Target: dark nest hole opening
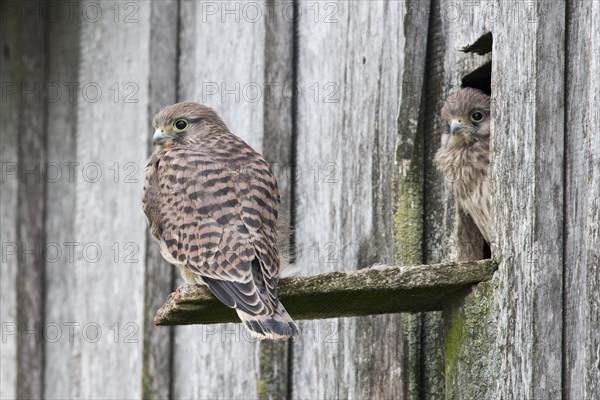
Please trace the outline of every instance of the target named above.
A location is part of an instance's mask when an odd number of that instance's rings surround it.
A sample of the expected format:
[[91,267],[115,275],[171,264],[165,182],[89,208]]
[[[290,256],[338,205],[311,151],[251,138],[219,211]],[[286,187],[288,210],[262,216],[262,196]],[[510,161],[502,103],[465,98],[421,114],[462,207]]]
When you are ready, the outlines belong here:
[[[461,85],[463,88],[470,87],[478,89],[491,96],[492,68],[492,64],[491,59],[463,77],[461,81]],[[482,56],[492,52],[493,36],[491,32],[487,32],[479,38],[472,44],[465,46],[460,50],[466,53],[473,53]]]
[[[478,89],[491,97],[492,91],[492,60],[491,59],[482,65],[464,76],[461,81],[461,88],[470,87]],[[493,36],[492,32],[487,32],[476,40],[475,42],[462,48],[461,51],[468,53],[473,53],[482,56],[492,52],[493,42]],[[482,256],[484,259],[491,258],[491,251],[490,244],[484,241],[483,242]]]

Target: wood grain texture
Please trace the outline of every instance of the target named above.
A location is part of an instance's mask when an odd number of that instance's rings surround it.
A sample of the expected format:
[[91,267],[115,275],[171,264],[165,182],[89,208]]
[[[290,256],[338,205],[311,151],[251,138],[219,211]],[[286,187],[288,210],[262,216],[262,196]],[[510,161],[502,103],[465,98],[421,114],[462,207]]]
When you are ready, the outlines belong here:
[[27,88],[21,94],[17,116],[18,163],[22,173],[17,188],[17,242],[21,251],[18,261],[16,311],[19,328],[19,339],[17,343],[17,371],[16,394],[17,398],[39,399],[43,397],[44,353],[44,341],[41,336],[44,323],[44,266],[43,247],[45,243],[44,217],[45,213],[45,179],[41,174],[46,162],[45,133],[46,114],[45,103],[42,97],[42,89],[46,82],[46,23],[42,20],[36,25],[21,18],[12,34],[18,45],[13,48],[14,82]]
[[[465,253],[464,248],[476,248],[479,243],[471,243],[469,237],[455,236],[455,212],[454,201],[449,184],[435,166],[432,158],[440,146],[442,134],[449,129],[440,116],[441,108],[448,97],[460,88],[463,77],[491,59],[490,55],[481,56],[460,51],[464,46],[476,42],[479,37],[490,30],[491,26],[486,18],[482,18],[487,2],[474,2],[466,6],[456,2],[441,0],[434,0],[432,4],[427,59],[425,111],[426,116],[425,129],[426,140],[425,177],[425,197],[427,201],[425,207],[426,262],[438,262],[449,259],[481,259],[481,252]],[[465,216],[459,219],[466,224],[472,223]]]
[[[450,398],[560,398],[563,393],[561,342],[563,338],[562,314],[564,191],[563,183],[564,165],[564,32],[565,12],[564,5],[541,1],[514,7],[499,3],[493,27],[494,33],[492,95],[492,166],[491,173],[492,213],[495,217],[496,237],[492,242],[492,254],[501,261],[498,273],[492,281],[481,285],[466,298],[461,309],[448,310],[446,347],[447,387]],[[486,354],[490,362],[482,365],[479,360]],[[469,326],[477,326],[474,332]]]
[[[403,20],[405,36],[401,45],[403,58],[398,125],[398,141],[396,154],[395,219],[395,242],[396,262],[401,265],[415,265],[423,262],[424,186],[424,153],[425,149],[424,130],[425,114],[423,105],[426,90],[424,77],[425,73],[430,11],[430,2],[411,1],[406,3]],[[401,315],[403,356],[402,378],[404,382],[404,390],[402,398],[411,399],[418,399],[422,388],[421,379],[423,366],[422,359],[421,344],[424,314],[408,313]]]
[[[146,238],[147,250],[145,257],[146,268],[145,273],[144,336],[142,388],[143,399],[166,399],[172,397],[171,389],[173,380],[172,374],[173,328],[157,328],[152,322],[154,314],[164,298],[174,289],[175,268],[164,260],[157,245],[148,233]],[[148,89],[149,118],[146,124],[148,133],[146,137],[148,154],[152,153],[153,147],[150,122],[152,117],[166,106],[175,103],[177,99],[178,61],[178,2],[175,0],[159,1],[150,4],[150,75],[147,83]]]
[[499,285],[493,296],[499,310],[497,346],[500,365],[495,398],[560,398],[562,393],[562,330],[563,238],[564,104],[565,4],[540,1],[528,5],[529,11],[516,16],[508,11],[494,26],[493,72],[495,86],[493,96],[491,151],[493,155],[491,179],[492,209],[497,236],[491,253],[501,257],[498,273]]
[[[263,101],[264,107],[264,120],[263,155],[271,166],[277,180],[281,200],[279,214],[285,228],[279,230],[281,251],[286,262],[293,262],[293,252],[294,242],[291,224],[293,223],[293,210],[292,187],[294,183],[291,173],[293,169],[291,165],[295,156],[293,152],[294,143],[292,114],[293,100],[294,64],[295,60],[294,53],[294,14],[284,14],[281,2],[269,0],[265,3],[265,66],[264,81],[270,83],[271,90],[265,94]],[[259,372],[258,397],[262,399],[281,399],[288,398],[289,386],[290,342],[280,341],[262,341],[259,346]]]
[[[600,3],[596,1],[461,2],[451,1],[300,2],[299,21],[297,184],[290,180],[288,164],[293,158],[291,86],[293,74],[291,3],[166,1],[156,2],[82,2],[70,20],[67,7],[57,23],[22,23],[22,14],[3,13],[0,55],[3,96],[8,84],[38,86],[35,94],[12,93],[0,102],[1,145],[0,236],[3,258],[0,273],[0,318],[4,335],[0,357],[0,398],[391,398],[446,398],[591,399],[600,398],[600,121],[599,100]],[[237,324],[168,328],[148,324],[172,288],[173,267],[163,261],[154,242],[148,241],[140,206],[142,169],[150,144],[152,114],[175,100],[195,100],[213,105],[233,130],[273,162],[282,194],[282,208],[297,216],[297,243],[304,276],[330,272],[333,283],[355,270],[374,263],[414,265],[480,257],[480,240],[467,229],[456,239],[453,201],[431,161],[444,127],[438,113],[445,98],[459,86],[464,76],[491,58],[458,51],[489,30],[494,32],[493,75],[492,203],[497,235],[491,246],[499,269],[491,280],[477,284],[445,304],[443,321],[439,312],[406,316],[387,315],[303,322],[303,338],[289,349],[288,343],[257,343]],[[289,311],[322,317],[345,312],[335,304],[303,302],[297,296]],[[59,162],[63,176],[56,182],[19,175],[23,167],[43,171],[46,162]],[[22,250],[55,244],[62,250],[61,262],[53,263],[41,253],[17,254]],[[43,97],[45,80],[60,85],[63,96],[56,102]],[[306,276],[288,282],[309,282],[312,294],[336,287]],[[413,311],[427,302],[388,295],[378,306],[407,301]],[[46,332],[9,331],[22,321],[25,330],[45,326]],[[58,341],[49,340],[57,325],[62,331]],[[69,179],[69,161],[75,162],[74,182]],[[77,82],[72,98],[65,84]],[[98,6],[102,17],[94,21]]]
[[72,389],[75,385],[71,371],[79,366],[70,355],[72,345],[68,336],[68,323],[74,321],[73,306],[73,294],[76,289],[74,281],[75,269],[74,259],[68,255],[65,243],[74,243],[78,239],[74,236],[75,178],[69,168],[73,168],[76,158],[77,103],[80,97],[71,95],[65,90],[70,82],[78,82],[79,64],[79,18],[65,18],[49,24],[49,39],[48,82],[52,82],[60,88],[59,96],[56,100],[47,102],[48,120],[46,130],[46,139],[48,166],[48,176],[46,192],[46,215],[45,222],[46,242],[49,250],[45,260],[45,304],[46,328],[44,379],[44,397],[48,399],[64,399],[73,397]]
[[[331,272],[314,276],[285,278],[280,281],[280,296],[290,314],[296,319],[321,319],[325,318],[370,315],[406,312],[441,310],[446,302],[458,296],[472,285],[491,278],[496,266],[490,259],[485,261],[411,266],[377,266],[350,272]],[[207,288],[194,285],[184,285],[171,295],[167,302],[158,312],[154,322],[159,325],[206,324],[235,321],[237,317],[234,311],[219,302]]]
[[[20,97],[16,94],[12,96],[7,96],[5,101],[0,102],[0,112],[2,116],[0,120],[0,161],[3,166],[0,184],[0,218],[2,222],[0,226],[0,239],[3,257],[0,272],[0,320],[2,324],[2,329],[6,334],[0,354],[0,398],[5,399],[17,398],[17,344],[19,336],[17,332],[17,273],[19,262],[19,249],[17,233],[17,196],[20,179],[19,175],[18,142]],[[20,59],[18,39],[19,20],[17,16],[8,17],[0,26],[1,32],[0,40],[1,46],[0,56],[2,67],[0,71],[0,79],[2,85],[13,84],[16,92],[18,73],[16,69],[20,68]]]
[[[256,22],[252,22],[255,14],[244,14],[242,7],[245,3],[232,1],[215,3],[197,2],[180,2],[180,20],[179,101],[196,101],[209,105],[221,116],[232,132],[243,139],[259,152],[263,152],[264,122],[263,97],[257,97],[258,89],[264,89],[265,65],[265,28],[264,15]],[[173,398],[253,398],[257,396],[259,371],[259,343],[248,335],[241,324],[227,324],[208,327],[198,326],[176,327],[174,349],[174,375]],[[264,10],[262,3],[255,3]],[[230,361],[233,356],[236,362]]]
[[566,144],[565,251],[564,357],[563,364],[565,378],[563,396],[567,399],[587,399],[600,398],[600,285],[600,115],[598,104],[600,97],[600,84],[593,77],[598,75],[600,68],[598,57],[600,50],[600,2],[570,1],[567,12],[566,85],[565,134]]
[[[491,28],[489,18],[485,18],[486,2],[464,3],[440,0],[433,0],[431,11],[427,61],[425,112],[425,140],[427,144],[425,154],[425,261],[429,263],[451,260],[474,260],[483,258],[483,240],[471,218],[461,212],[457,213],[450,185],[436,167],[432,159],[440,146],[442,135],[449,129],[440,116],[441,108],[448,97],[459,89],[464,77],[490,60],[490,55],[481,56],[460,51],[466,46],[475,42]],[[461,398],[471,382],[468,374],[455,377],[456,370],[448,368],[448,340],[451,336],[440,312],[423,315],[421,343],[422,351],[421,397],[430,398]]]
[[[442,262],[449,260],[473,260],[482,258],[483,241],[471,219],[462,213],[457,216],[449,183],[437,169],[433,161],[434,156],[440,146],[442,135],[448,128],[440,116],[441,109],[446,99],[460,88],[463,77],[489,60],[490,56],[479,56],[459,51],[468,44],[476,42],[478,38],[490,29],[482,15],[485,2],[464,3],[440,0],[432,0],[428,43],[426,81],[426,95],[424,103],[425,125],[425,186],[424,261],[428,263]],[[443,319],[441,313],[433,313],[422,316],[421,347],[422,366],[420,396],[427,398],[442,398],[450,395],[455,390],[461,391],[460,387],[447,387],[448,377],[444,367],[446,354],[444,342],[446,334]]]
[[[149,125],[148,86],[150,58],[150,2],[129,3],[129,9],[120,8],[119,18],[115,20],[113,10],[107,7],[124,7],[124,3],[84,2],[82,8],[102,7],[102,17],[98,21],[84,20],[81,25],[80,82],[94,86],[103,92],[88,90],[78,104],[77,125],[77,160],[80,164],[81,174],[77,174],[74,236],[81,246],[76,253],[74,280],[76,289],[73,298],[73,307],[75,340],[72,345],[71,355],[77,365],[71,372],[75,384],[72,393],[73,397],[88,398],[140,398],[142,394],[144,295],[144,263],[146,228],[140,204],[143,181],[143,167],[147,154],[147,139],[151,132]],[[123,19],[127,16],[135,18],[128,23]]]
[[[401,59],[402,3],[392,1],[364,2],[339,2],[300,2],[298,84],[303,93],[299,100],[297,152],[302,175],[297,183],[297,211],[296,240],[301,249],[302,275],[310,275],[337,270],[353,270],[376,262],[389,263],[393,261],[393,203],[392,178],[394,174],[394,163]],[[301,324],[303,338],[294,344],[292,388],[292,397],[299,398],[389,398],[401,396],[404,390],[402,378],[402,345],[396,341],[401,330],[398,315],[365,318],[308,321]],[[391,343],[382,351],[374,351],[374,347],[387,342]]]
[[[452,240],[451,229],[447,220],[448,192],[432,164],[432,157],[439,146],[440,129],[440,119],[435,117],[439,115],[440,105],[443,99],[445,84],[444,63],[448,48],[444,34],[444,18],[439,1],[432,0],[430,6],[426,59],[426,69],[423,74],[424,82],[424,95],[421,103],[425,146],[423,159],[423,213],[422,262],[435,262],[443,259],[440,244]],[[439,313],[429,313],[415,316],[411,324],[412,337],[408,340],[417,348],[409,350],[412,362],[410,388],[411,399],[434,398],[444,398],[443,376],[438,367],[444,356],[443,353],[440,317]],[[446,254],[446,260],[453,259],[450,254]]]

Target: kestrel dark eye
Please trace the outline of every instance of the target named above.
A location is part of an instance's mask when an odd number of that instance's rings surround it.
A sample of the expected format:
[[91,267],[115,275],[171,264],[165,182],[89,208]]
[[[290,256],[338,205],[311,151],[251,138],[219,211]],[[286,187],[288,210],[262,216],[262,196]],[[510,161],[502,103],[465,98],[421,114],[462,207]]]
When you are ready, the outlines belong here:
[[179,119],[174,122],[173,126],[176,131],[180,132],[184,130],[188,127],[188,122],[184,119]]
[[474,122],[479,122],[483,120],[484,116],[481,112],[475,112],[471,114],[471,120]]

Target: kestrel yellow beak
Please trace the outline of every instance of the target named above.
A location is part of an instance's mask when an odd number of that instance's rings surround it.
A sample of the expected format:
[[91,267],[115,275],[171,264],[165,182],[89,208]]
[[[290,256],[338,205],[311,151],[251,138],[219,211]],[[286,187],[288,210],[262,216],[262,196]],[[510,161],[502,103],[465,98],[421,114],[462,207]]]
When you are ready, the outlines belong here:
[[159,129],[157,129],[154,134],[153,137],[153,141],[154,145],[157,145],[161,143],[165,140],[167,139],[167,137],[163,130]]
[[464,125],[460,119],[456,118],[454,120],[453,118],[450,124],[450,130],[452,134],[455,134],[460,131],[468,127]]

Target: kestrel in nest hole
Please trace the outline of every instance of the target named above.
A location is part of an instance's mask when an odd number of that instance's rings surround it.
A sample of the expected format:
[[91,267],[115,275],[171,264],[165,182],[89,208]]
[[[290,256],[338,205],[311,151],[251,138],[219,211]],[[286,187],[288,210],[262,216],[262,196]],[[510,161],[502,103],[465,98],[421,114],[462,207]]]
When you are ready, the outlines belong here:
[[460,90],[448,99],[442,109],[442,117],[450,126],[449,132],[442,137],[442,145],[434,157],[439,169],[451,183],[457,206],[472,218],[485,240],[490,244],[491,234],[491,221],[489,207],[488,179],[490,160],[489,149],[490,127],[490,97],[477,89],[467,87]]

